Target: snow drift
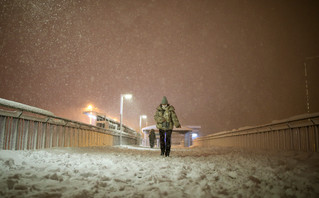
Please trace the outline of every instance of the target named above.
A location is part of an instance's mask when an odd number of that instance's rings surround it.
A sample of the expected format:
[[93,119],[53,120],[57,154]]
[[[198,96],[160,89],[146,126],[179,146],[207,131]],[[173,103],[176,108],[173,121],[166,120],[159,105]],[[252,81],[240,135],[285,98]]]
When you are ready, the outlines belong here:
[[189,148],[173,149],[169,158],[162,158],[158,149],[125,146],[119,147],[69,148],[60,148],[30,151],[31,150],[17,151],[0,150],[0,197],[136,197],[296,197],[319,197],[319,158],[318,153],[299,153],[285,152],[281,153],[255,152],[216,147],[210,148]]

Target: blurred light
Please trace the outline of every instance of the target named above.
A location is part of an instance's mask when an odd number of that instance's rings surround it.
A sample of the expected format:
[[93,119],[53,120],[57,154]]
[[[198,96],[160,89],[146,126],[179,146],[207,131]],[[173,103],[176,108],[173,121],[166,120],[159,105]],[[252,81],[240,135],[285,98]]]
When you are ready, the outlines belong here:
[[97,117],[91,114],[88,114],[88,117],[94,119],[98,118]]
[[93,108],[92,105],[90,105],[86,108],[90,111],[92,111]]
[[192,138],[197,138],[198,136],[198,134],[194,133],[192,134]]
[[132,94],[126,94],[124,95],[125,99],[131,99],[132,98]]
[[145,115],[141,115],[141,118],[146,119],[148,117]]

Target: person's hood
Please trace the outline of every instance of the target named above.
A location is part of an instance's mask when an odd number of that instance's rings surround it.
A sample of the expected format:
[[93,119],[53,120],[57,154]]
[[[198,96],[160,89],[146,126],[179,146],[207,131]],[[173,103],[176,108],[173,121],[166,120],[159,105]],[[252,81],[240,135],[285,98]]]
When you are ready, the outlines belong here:
[[168,101],[165,95],[162,100],[161,104],[168,104]]

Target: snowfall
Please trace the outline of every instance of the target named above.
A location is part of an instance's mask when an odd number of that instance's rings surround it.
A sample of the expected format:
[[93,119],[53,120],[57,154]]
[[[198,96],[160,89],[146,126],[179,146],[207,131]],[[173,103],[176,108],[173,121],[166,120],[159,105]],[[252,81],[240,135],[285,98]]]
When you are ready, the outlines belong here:
[[0,197],[73,197],[77,198],[98,197],[204,197],[319,197],[319,153],[277,152],[253,151],[230,148],[213,147],[207,148],[173,148],[170,157],[161,157],[159,149],[130,146],[116,146],[114,147],[67,148],[56,148],[50,149],[14,151],[0,150]]

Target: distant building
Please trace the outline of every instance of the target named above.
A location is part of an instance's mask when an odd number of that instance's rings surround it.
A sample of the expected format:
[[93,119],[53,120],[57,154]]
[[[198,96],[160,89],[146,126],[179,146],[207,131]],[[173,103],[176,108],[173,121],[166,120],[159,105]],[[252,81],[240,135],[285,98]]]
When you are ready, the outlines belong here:
[[[85,108],[84,110],[83,108],[83,114],[87,115],[90,119],[90,124],[103,128],[108,129],[116,130],[120,130],[120,123],[117,121],[106,116],[105,113],[98,112],[96,109],[93,110]],[[132,135],[136,135],[137,133],[135,130],[127,126],[122,123],[123,131],[127,133]]]

